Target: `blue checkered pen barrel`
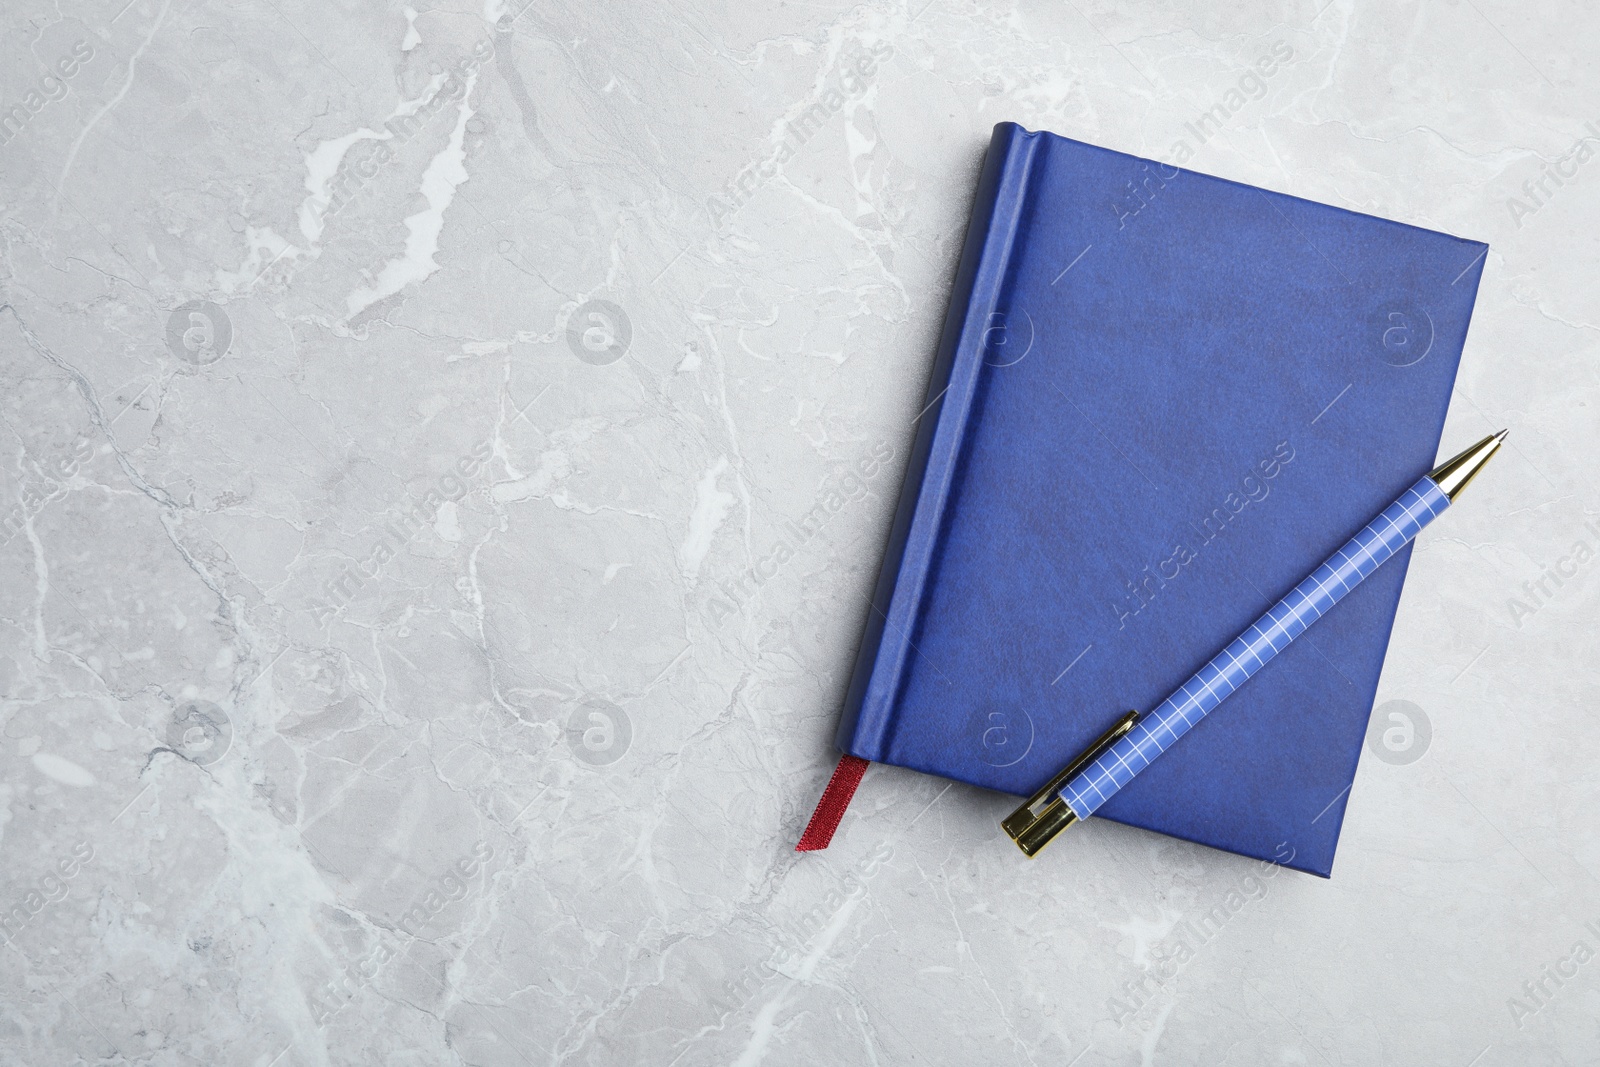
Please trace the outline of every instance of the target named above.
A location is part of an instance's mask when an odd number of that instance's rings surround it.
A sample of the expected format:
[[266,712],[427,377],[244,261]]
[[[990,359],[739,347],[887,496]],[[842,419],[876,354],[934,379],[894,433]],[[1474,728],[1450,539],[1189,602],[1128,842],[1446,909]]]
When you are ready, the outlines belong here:
[[[1070,767],[1063,785],[1060,776],[1003,824],[1030,857],[1063,827],[1090,815],[1258,671],[1445,510],[1505,438],[1502,430],[1462,453],[1417,482],[1149,714],[1127,729],[1126,721],[1098,743],[1109,745],[1075,774]],[[1029,810],[1036,802],[1059,799],[1070,812],[1057,805],[1037,816]]]
[[1351,590],[1409,542],[1451,503],[1449,498],[1430,477],[1424,476],[1161,704],[1062,789],[1060,794],[1079,819],[1086,818],[1287,646]]

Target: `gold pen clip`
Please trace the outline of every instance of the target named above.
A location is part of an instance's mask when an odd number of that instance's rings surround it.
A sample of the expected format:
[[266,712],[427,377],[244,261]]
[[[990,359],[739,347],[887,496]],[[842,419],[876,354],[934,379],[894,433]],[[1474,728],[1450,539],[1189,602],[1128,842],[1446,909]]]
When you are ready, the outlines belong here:
[[[1077,820],[1076,813],[1057,795],[1061,788],[1104,750],[1131,730],[1140,716],[1136,710],[1130,710],[1111,727],[1001,823],[1002,827],[1028,857],[1033,857],[1060,832]],[[1049,802],[1036,811],[1048,798]]]

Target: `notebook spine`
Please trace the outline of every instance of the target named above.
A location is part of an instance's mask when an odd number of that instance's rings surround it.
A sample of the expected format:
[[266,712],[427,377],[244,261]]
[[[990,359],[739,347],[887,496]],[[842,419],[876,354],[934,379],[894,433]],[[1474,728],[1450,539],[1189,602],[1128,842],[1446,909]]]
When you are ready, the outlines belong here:
[[915,656],[914,637],[934,563],[984,365],[985,336],[1000,306],[1027,202],[1030,171],[1045,139],[1010,122],[996,125],[983,168],[938,351],[910,452],[902,490],[844,707],[836,744],[844,753],[875,761],[887,758],[910,657]]

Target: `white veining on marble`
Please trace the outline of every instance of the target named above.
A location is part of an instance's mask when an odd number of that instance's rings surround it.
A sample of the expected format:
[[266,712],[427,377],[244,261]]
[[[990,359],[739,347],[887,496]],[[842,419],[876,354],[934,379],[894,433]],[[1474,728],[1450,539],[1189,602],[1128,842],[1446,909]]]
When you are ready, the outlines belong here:
[[143,40],[126,61],[126,76],[120,88],[83,126],[68,149],[56,183],[58,198],[61,190],[66,187],[69,174],[80,149],[98,123],[126,97],[137,76],[137,64],[158,33],[171,4],[171,0],[163,0],[161,8]]
[[386,262],[372,286],[355,290],[346,299],[347,311],[353,316],[378,301],[398,293],[407,286],[423,281],[440,268],[436,258],[445,215],[455,196],[457,188],[469,179],[463,142],[468,122],[474,113],[470,102],[477,75],[476,70],[466,78],[457,120],[446,145],[433,159],[423,173],[420,191],[428,208],[404,219],[408,234],[403,254]]
[[402,11],[407,23],[407,28],[400,47],[402,52],[409,52],[423,42],[416,25],[416,21],[419,14],[416,9],[408,5],[403,7]]

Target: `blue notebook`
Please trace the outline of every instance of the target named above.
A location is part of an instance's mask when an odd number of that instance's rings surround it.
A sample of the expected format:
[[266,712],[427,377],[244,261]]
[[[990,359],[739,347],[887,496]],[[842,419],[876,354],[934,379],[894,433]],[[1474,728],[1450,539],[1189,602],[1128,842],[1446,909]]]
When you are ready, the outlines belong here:
[[[1033,792],[1128,709],[1149,710],[1434,464],[1487,245],[1176,168],[1007,123],[994,128],[936,362],[837,739],[843,752],[1022,796]],[[1329,876],[1409,558],[1408,547],[1096,814],[1169,835]]]

